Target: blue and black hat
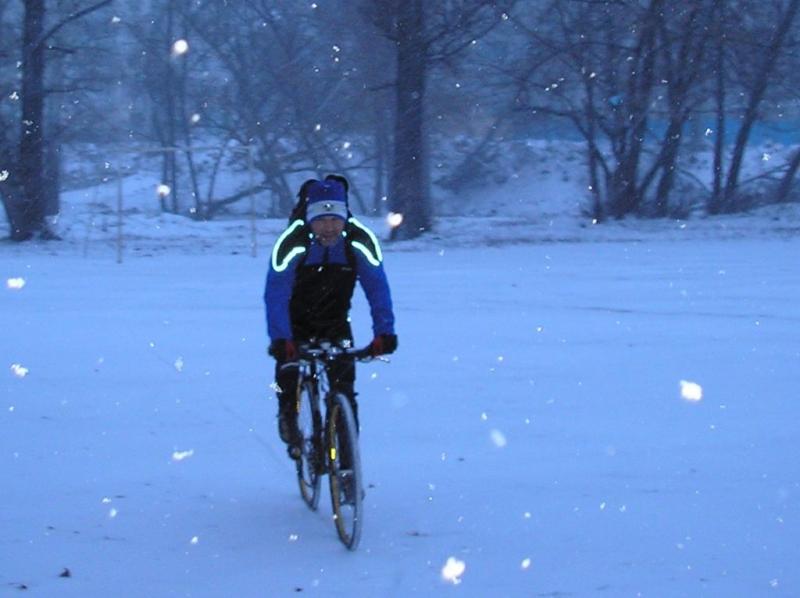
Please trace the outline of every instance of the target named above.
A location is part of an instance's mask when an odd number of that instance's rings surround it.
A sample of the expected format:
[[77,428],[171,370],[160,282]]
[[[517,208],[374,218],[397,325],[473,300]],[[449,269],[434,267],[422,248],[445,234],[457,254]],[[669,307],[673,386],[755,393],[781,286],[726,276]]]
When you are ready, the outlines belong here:
[[315,181],[308,187],[308,201],[306,211],[306,221],[309,223],[317,218],[325,216],[332,216],[347,220],[348,215],[347,194],[343,185],[339,182],[335,180],[327,180],[323,181]]

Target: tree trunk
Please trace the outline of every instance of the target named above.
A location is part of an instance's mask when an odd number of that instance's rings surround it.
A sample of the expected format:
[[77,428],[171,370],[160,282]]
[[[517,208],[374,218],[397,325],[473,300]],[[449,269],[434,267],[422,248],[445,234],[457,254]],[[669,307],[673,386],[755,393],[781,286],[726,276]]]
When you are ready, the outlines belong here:
[[24,200],[24,190],[19,184],[15,184],[11,179],[8,179],[0,184],[0,198],[2,201],[10,228],[10,238],[15,241],[22,241],[31,238],[33,233],[28,231],[27,222],[27,217],[24,211],[25,207]]
[[586,94],[585,109],[587,140],[587,158],[592,200],[591,214],[594,219],[599,222],[605,219],[605,211],[602,199],[598,174],[598,160],[599,152],[597,146],[597,130],[594,85],[593,75],[588,73],[583,76]]
[[61,146],[53,139],[47,139],[46,143],[42,176],[43,204],[43,213],[44,219],[41,232],[42,238],[51,240],[60,239],[57,233],[50,227],[51,222],[48,217],[57,217],[60,211],[61,159]]
[[675,182],[675,174],[682,136],[685,125],[685,118],[671,121],[658,160],[661,171],[661,176],[657,185],[655,200],[655,216],[660,217],[667,217],[669,210],[669,198]]
[[392,211],[403,215],[403,223],[393,230],[392,238],[403,239],[413,238],[431,229],[432,220],[428,181],[427,144],[425,133],[424,108],[427,68],[427,50],[423,42],[424,20],[423,0],[407,0],[400,3],[397,25],[397,68],[394,155],[390,199]]
[[784,203],[789,197],[790,193],[797,172],[800,167],[800,150],[796,150],[793,155],[788,165],[787,170],[782,179],[778,188],[775,199],[776,203]]
[[374,139],[376,156],[375,163],[375,170],[372,208],[375,216],[383,214],[385,209],[384,200],[386,189],[385,177],[387,160],[389,152],[389,144],[388,133],[386,125],[385,110],[381,103],[377,102],[374,109],[376,118],[374,127]]
[[[180,124],[184,147],[184,155],[191,186],[191,192],[194,202],[194,219],[205,219],[199,184],[197,168],[195,162],[193,149],[192,126],[187,107],[187,82],[189,74],[188,63],[188,56],[177,57],[181,60],[178,80],[176,85],[178,98],[177,107],[177,119]],[[187,39],[188,33],[185,21],[182,36]]]
[[660,20],[664,18],[661,8],[663,0],[652,0],[642,26],[640,40],[634,52],[634,59],[630,65],[631,71],[628,82],[628,91],[621,111],[625,115],[624,130],[624,144],[617,167],[612,176],[611,197],[611,212],[614,217],[620,218],[640,210],[642,198],[638,184],[639,168],[646,132],[652,92],[654,84],[656,51],[655,46],[657,28]]
[[719,13],[717,19],[719,26],[717,33],[716,62],[716,86],[715,90],[716,116],[716,132],[714,141],[713,188],[712,195],[708,208],[709,213],[716,214],[721,211],[722,195],[723,159],[725,130],[725,115],[726,93],[724,62],[724,2],[720,2],[718,6]]
[[734,209],[734,196],[737,190],[744,153],[749,140],[749,136],[758,114],[758,109],[765,93],[771,76],[774,70],[782,48],[784,40],[800,7],[800,0],[791,0],[771,42],[761,67],[758,72],[758,77],[754,84],[742,124],[738,132],[724,191],[723,200],[723,209],[729,211]]
[[19,164],[23,194],[17,221],[12,227],[11,235],[13,240],[25,240],[31,238],[35,232],[44,228],[44,192],[42,182],[44,159],[43,119],[44,115],[44,48],[41,42],[44,30],[45,10],[44,0],[26,0],[24,18],[22,79],[21,90],[22,112]]
[[[175,57],[172,57],[172,46],[174,42],[174,0],[168,0],[167,13],[167,31],[166,42],[167,48],[166,79],[165,84],[167,120],[167,143],[170,148],[175,148],[177,144],[176,122],[177,116],[176,89],[176,79],[174,65]],[[173,149],[165,154],[167,161],[166,169],[170,188],[170,205],[172,213],[178,214],[180,209],[178,193],[178,162],[177,150]]]

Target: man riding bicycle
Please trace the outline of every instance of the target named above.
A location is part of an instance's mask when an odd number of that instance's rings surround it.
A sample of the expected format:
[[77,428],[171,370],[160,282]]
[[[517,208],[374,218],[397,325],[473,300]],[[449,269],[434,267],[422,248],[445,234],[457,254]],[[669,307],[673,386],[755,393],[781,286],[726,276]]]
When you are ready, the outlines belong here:
[[[293,212],[293,219],[273,247],[264,296],[270,345],[268,353],[276,359],[275,379],[277,385],[279,433],[291,458],[298,459],[300,439],[295,401],[298,373],[296,364],[298,345],[312,341],[326,340],[345,346],[352,346],[352,332],[349,321],[349,312],[356,281],[360,282],[370,306],[374,337],[370,345],[370,353],[374,356],[393,353],[397,346],[390,289],[383,267],[381,250],[377,238],[367,227],[350,215],[347,199],[347,180],[330,174],[324,181],[307,181],[302,187],[298,207]],[[358,417],[355,387],[355,368],[352,359],[343,358],[332,366],[329,372],[331,387],[348,397],[357,423]]]

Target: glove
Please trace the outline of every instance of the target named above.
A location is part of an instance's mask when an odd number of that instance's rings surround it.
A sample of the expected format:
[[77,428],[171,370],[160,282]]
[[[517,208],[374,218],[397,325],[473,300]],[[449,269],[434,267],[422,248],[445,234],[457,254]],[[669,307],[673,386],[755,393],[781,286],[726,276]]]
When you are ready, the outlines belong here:
[[289,339],[276,339],[269,345],[268,353],[278,361],[280,362],[293,361],[297,360],[298,354],[296,346],[293,340]]
[[374,338],[370,345],[370,354],[374,357],[386,354],[391,354],[398,348],[398,339],[396,335],[392,334],[381,334]]

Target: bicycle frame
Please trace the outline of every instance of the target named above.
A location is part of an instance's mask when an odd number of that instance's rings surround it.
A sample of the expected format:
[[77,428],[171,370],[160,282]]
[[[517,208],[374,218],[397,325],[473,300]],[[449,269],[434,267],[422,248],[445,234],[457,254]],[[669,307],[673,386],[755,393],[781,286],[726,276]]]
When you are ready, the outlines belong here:
[[[373,359],[367,347],[360,349],[345,347],[326,341],[322,341],[299,346],[300,357],[297,362],[298,368],[298,386],[308,383],[314,388],[312,409],[315,414],[320,414],[320,423],[327,422],[327,414],[331,409],[336,389],[331,387],[328,368],[335,360],[345,357],[364,362]],[[319,464],[324,466],[320,473],[327,473],[329,469],[329,463],[331,456],[330,447],[324,445],[316,448],[324,450],[323,462]],[[325,413],[321,409],[321,400],[325,405]]]

